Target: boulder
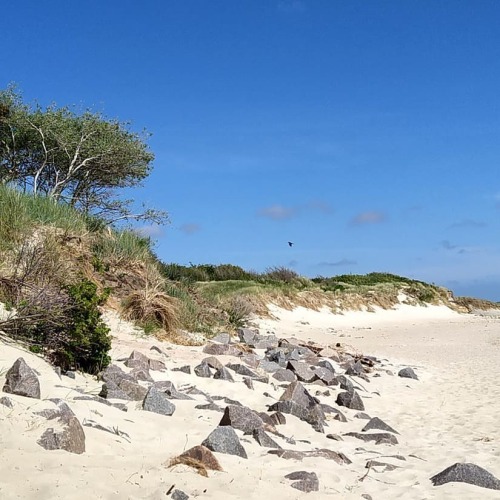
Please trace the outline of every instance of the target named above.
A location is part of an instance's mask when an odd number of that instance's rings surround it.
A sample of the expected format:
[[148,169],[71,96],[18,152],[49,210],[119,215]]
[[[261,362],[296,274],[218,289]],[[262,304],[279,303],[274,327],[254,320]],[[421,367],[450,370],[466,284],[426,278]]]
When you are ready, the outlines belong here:
[[224,380],[232,382],[234,382],[234,380],[230,372],[224,367],[223,367],[217,370],[216,370],[216,371],[213,377],[215,379]]
[[67,404],[59,398],[48,399],[55,404],[58,409],[48,409],[37,413],[49,420],[57,419],[58,424],[57,429],[49,428],[45,431],[37,442],[39,445],[48,450],[52,450],[61,449],[71,453],[80,454],[85,453],[85,434],[81,425],[76,416]]
[[270,438],[263,428],[256,428],[252,433],[253,437],[259,445],[263,447],[277,449],[281,449],[281,446],[276,443],[272,438]]
[[319,491],[319,481],[317,476],[315,472],[297,471],[286,475],[285,478],[294,481],[290,486],[300,491],[308,493],[314,491]]
[[37,376],[33,369],[28,366],[22,357],[19,357],[14,363],[11,368],[7,371],[5,383],[3,387],[4,392],[27,397],[38,399],[41,397],[40,388],[40,384]]
[[176,389],[174,384],[170,381],[159,381],[154,383],[154,387],[155,387],[160,391],[166,394],[169,399],[188,400],[194,400],[191,396],[180,392]]
[[201,363],[205,363],[209,366],[215,370],[221,369],[224,365],[222,363],[217,357],[213,356],[211,356],[204,358]]
[[398,440],[393,434],[387,433],[370,433],[366,434],[354,432],[350,432],[343,435],[350,436],[362,440],[366,442],[373,441],[377,444],[398,444]]
[[413,379],[418,380],[418,376],[417,376],[414,371],[411,367],[407,367],[402,369],[398,372],[398,376],[404,378],[409,378]]
[[190,365],[184,365],[184,366],[172,368],[172,371],[177,371],[182,372],[187,374],[191,374],[191,369]]
[[234,405],[230,405],[225,408],[224,414],[218,426],[229,426],[241,430],[246,433],[252,433],[255,429],[263,428],[263,421],[257,414],[255,411],[247,407]]
[[366,431],[375,429],[387,431],[396,434],[400,434],[390,426],[384,422],[384,421],[377,417],[375,417],[369,420],[369,421],[362,430],[362,432],[366,432]]
[[225,344],[229,344],[231,341],[231,337],[229,333],[219,333],[219,334],[212,338],[211,341],[216,343]]
[[172,416],[176,409],[175,405],[169,400],[166,394],[160,391],[154,386],[152,386],[147,393],[144,399],[142,407],[146,411],[154,412],[160,414],[168,416]]
[[470,463],[455,463],[455,464],[447,468],[434,476],[430,478],[434,486],[439,486],[451,482],[462,482],[481,487],[496,490],[500,490],[500,480],[483,468],[477,465]]
[[174,500],[187,500],[190,498],[189,497],[186,493],[181,490],[177,489],[174,489],[171,494],[171,499]]
[[217,356],[218,355],[240,356],[243,352],[232,345],[228,344],[208,343],[203,349],[204,353]]
[[288,369],[294,372],[298,380],[308,383],[312,382],[318,378],[314,371],[309,367],[306,363],[292,360],[287,363],[287,369]]
[[318,432],[324,433],[325,417],[320,405],[315,405],[308,407],[303,406],[292,401],[279,401],[268,407],[268,410],[283,413],[287,413],[293,415],[302,420],[308,423]]
[[336,403],[341,406],[343,406],[352,409],[363,411],[365,410],[364,404],[357,392],[353,390],[352,392],[342,392],[337,395]]
[[199,377],[207,378],[211,378],[212,377],[212,373],[210,368],[208,364],[203,362],[202,363],[194,367],[194,373]]
[[210,450],[216,452],[234,455],[244,458],[248,458],[245,450],[241,444],[237,435],[233,428],[229,426],[219,426],[211,432],[207,438],[201,444]]
[[297,378],[295,374],[292,370],[288,369],[280,368],[273,373],[273,378],[281,382],[293,382],[297,380]]

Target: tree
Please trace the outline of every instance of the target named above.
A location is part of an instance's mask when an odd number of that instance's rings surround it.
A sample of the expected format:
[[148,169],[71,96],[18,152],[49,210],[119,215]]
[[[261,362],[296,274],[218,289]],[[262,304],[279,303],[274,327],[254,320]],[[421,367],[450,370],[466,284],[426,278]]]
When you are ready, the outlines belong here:
[[120,199],[117,195],[118,189],[138,186],[151,172],[154,156],[145,143],[148,136],[144,131],[141,135],[129,130],[129,123],[106,119],[100,114],[88,110],[80,114],[71,108],[52,105],[44,109],[38,104],[31,106],[24,103],[16,89],[12,86],[0,92],[0,182],[14,184],[26,192],[45,195],[59,202],[65,202],[89,215],[95,215],[111,223],[124,219],[147,220],[161,224],[167,220],[167,213],[150,209],[135,214],[130,211],[131,200]]

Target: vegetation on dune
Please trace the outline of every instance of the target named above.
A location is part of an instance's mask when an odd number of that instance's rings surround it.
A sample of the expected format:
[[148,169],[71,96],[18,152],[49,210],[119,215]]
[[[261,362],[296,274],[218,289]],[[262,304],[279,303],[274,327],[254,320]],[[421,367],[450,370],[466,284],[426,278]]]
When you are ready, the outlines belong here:
[[463,298],[452,300],[451,293],[441,287],[387,273],[306,278],[286,267],[276,266],[259,273],[230,264],[204,264],[187,266],[161,262],[152,251],[151,241],[128,228],[118,228],[113,222],[126,219],[165,221],[165,213],[151,210],[133,214],[129,203],[119,197],[119,188],[136,186],[150,173],[153,156],[141,136],[130,131],[127,125],[88,111],[79,114],[69,108],[30,106],[24,104],[14,88],[0,91],[0,299],[11,313],[0,321],[0,330],[3,334],[26,343],[30,349],[46,356],[63,369],[79,369],[94,373],[108,364],[111,342],[108,329],[102,320],[100,308],[104,303],[119,310],[146,331],[177,342],[188,342],[181,332],[202,332],[206,337],[223,330],[230,331],[248,324],[254,314],[266,315],[269,302],[290,309],[299,305],[315,309],[326,307],[336,312],[352,309],[372,310],[376,306],[389,309],[402,300],[410,304],[446,304],[464,311],[499,306],[492,303]]

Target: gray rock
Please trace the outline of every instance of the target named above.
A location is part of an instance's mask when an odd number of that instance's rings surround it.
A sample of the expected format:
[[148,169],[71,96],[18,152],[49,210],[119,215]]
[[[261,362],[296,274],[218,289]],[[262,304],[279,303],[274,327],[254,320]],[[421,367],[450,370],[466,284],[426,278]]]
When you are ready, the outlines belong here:
[[407,367],[402,369],[398,372],[398,376],[404,378],[409,378],[413,379],[418,380],[418,378],[414,371],[411,367]]
[[233,428],[229,426],[219,426],[211,432],[207,438],[202,443],[202,445],[215,452],[229,454],[239,456],[243,458],[248,458],[245,450],[241,444],[237,435]]
[[40,399],[40,384],[37,376],[33,370],[28,366],[22,357],[19,357],[14,363],[10,369],[6,372],[6,380],[3,389],[4,392],[27,397]]
[[172,492],[171,496],[172,500],[188,500],[189,498],[189,497],[186,493],[181,490],[176,489]]
[[311,395],[300,382],[296,381],[289,384],[284,392],[280,398],[280,401],[292,401],[302,406],[307,407],[318,404],[318,400]]
[[368,420],[372,419],[371,418],[367,413],[363,412],[359,412],[354,415],[354,418]]
[[254,339],[258,334],[256,331],[246,328],[238,328],[237,333],[241,343],[249,344],[252,343]]
[[212,411],[223,412],[224,410],[223,408],[212,402],[210,403],[197,405],[196,404],[195,409],[208,410]]
[[373,433],[365,434],[354,432],[350,432],[343,435],[350,436],[362,440],[366,442],[373,441],[377,444],[398,444],[398,440],[393,434],[387,433]]
[[320,380],[326,384],[327,385],[334,385],[334,381],[335,377],[335,373],[327,368],[321,367],[313,367],[315,366],[311,367],[311,368],[316,376],[316,378]]
[[295,374],[298,380],[308,383],[312,382],[318,378],[314,371],[312,371],[306,363],[292,360],[287,363],[287,369],[292,370]]
[[170,381],[159,381],[154,383],[154,387],[155,387],[160,391],[166,394],[169,399],[188,400],[194,400],[191,396],[180,392],[176,389],[174,384]]
[[223,367],[217,370],[216,370],[216,371],[213,377],[215,379],[224,380],[232,382],[234,382],[234,380],[230,372],[224,367]]
[[251,370],[247,366],[240,364],[232,364],[230,363],[225,366],[238,374],[244,376],[249,377],[262,382],[266,384],[269,380],[267,376],[262,376]]
[[347,419],[343,413],[339,410],[338,409],[326,404],[321,404],[320,406],[325,414],[331,414],[335,415],[334,419],[344,423],[347,422]]
[[191,369],[190,365],[184,365],[184,366],[173,368],[172,367],[172,371],[177,371],[182,372],[187,374],[191,374]]
[[330,385],[340,385],[340,388],[344,390],[349,392],[354,391],[354,386],[352,382],[346,377],[343,375],[338,375],[333,378],[333,379]]
[[259,445],[263,447],[277,449],[281,449],[281,446],[276,443],[264,430],[263,428],[254,429],[252,433],[253,437]]
[[455,464],[447,468],[436,475],[430,478],[434,486],[439,486],[451,482],[462,482],[489,489],[500,490],[500,480],[483,468],[471,463],[455,463]]
[[140,367],[136,368],[134,368],[130,373],[131,376],[137,381],[139,381],[154,382],[153,378],[150,376],[148,368]]
[[328,359],[323,358],[318,361],[317,366],[320,367],[327,369],[333,373],[334,375],[335,373],[335,367],[332,361],[329,359]]
[[149,369],[155,371],[164,371],[166,370],[166,366],[162,361],[153,359],[149,359],[148,362]]
[[316,473],[312,472],[301,471],[297,471],[286,475],[285,478],[295,481],[290,486],[300,491],[306,492],[319,491],[319,481]]
[[246,433],[251,433],[256,429],[263,428],[263,421],[254,410],[243,406],[230,405],[224,410],[224,415],[219,423],[219,426],[229,426],[241,430]]
[[358,376],[362,374],[364,374],[365,370],[364,367],[360,361],[359,360],[357,361],[348,363],[347,367],[346,368],[346,375],[353,375]]
[[276,347],[278,344],[278,339],[273,335],[264,336],[256,335],[258,336],[254,337],[253,343],[249,344],[252,347],[256,349],[267,349]]
[[143,368],[148,369],[149,367],[149,358],[141,352],[134,350],[129,357],[124,363],[128,368],[139,368],[139,369]]
[[399,434],[398,432],[379,418],[378,417],[374,417],[368,422],[362,430],[362,432],[365,432],[369,430],[373,430],[374,429],[387,431],[392,433]]
[[130,381],[134,383],[134,378],[128,374],[123,371],[118,365],[110,365],[103,371],[99,375],[99,379],[107,383],[111,382],[118,386],[119,386],[121,380],[125,379]]
[[9,397],[3,396],[4,397],[0,397],[0,404],[9,408],[13,408],[13,403],[11,399]]
[[125,393],[131,400],[138,401],[143,400],[148,391],[147,388],[135,382],[132,382],[128,380],[124,379],[119,383],[119,389]]
[[326,438],[331,439],[337,441],[343,441],[343,439],[340,435],[336,434],[328,434],[327,433]]
[[210,368],[208,364],[203,362],[202,363],[194,367],[194,373],[199,377],[207,378],[211,378],[212,377],[212,373]]
[[76,375],[75,371],[69,370],[65,372],[64,371],[63,375],[69,377],[67,378],[76,379]]
[[286,423],[286,419],[285,415],[280,412],[276,412],[270,415],[270,416],[273,425],[285,425]]
[[259,362],[258,368],[265,371],[265,372],[272,373],[276,372],[280,367],[280,365],[276,362],[265,359],[264,359]]
[[293,382],[297,380],[297,377],[293,371],[288,369],[280,368],[273,374],[273,378],[281,382]]
[[204,358],[201,363],[205,363],[209,366],[215,370],[221,369],[224,365],[222,363],[217,357],[213,356],[211,356]]
[[278,450],[269,450],[267,454],[271,454],[279,456],[281,458],[289,460],[290,459],[301,461],[305,458],[324,458],[330,460],[332,460],[341,465],[344,464],[350,464],[353,462],[342,453],[337,453],[332,450],[328,449],[319,449],[307,451],[301,451],[280,449]]
[[269,411],[273,411],[290,414],[308,423],[318,432],[324,433],[325,417],[320,405],[314,405],[310,407],[305,407],[296,403],[293,401],[279,401],[268,407]]
[[85,434],[81,425],[76,416],[67,404],[60,399],[48,399],[55,404],[58,409],[48,409],[37,413],[50,420],[57,419],[59,425],[57,429],[49,428],[45,431],[37,442],[41,446],[47,450],[52,450],[61,449],[71,453],[80,454],[85,453]]
[[142,407],[146,411],[154,412],[163,415],[170,416],[174,413],[176,408],[174,404],[169,400],[166,394],[158,390],[156,387],[152,386],[147,393],[144,399]]
[[228,344],[211,343],[206,345],[203,349],[204,353],[217,356],[218,355],[240,356],[243,352],[232,345]]
[[245,377],[244,377],[243,381],[244,383],[249,389],[254,390],[253,381],[251,378]]
[[364,404],[357,392],[353,390],[352,392],[342,392],[337,395],[336,403],[341,406],[343,406],[352,409],[363,411],[365,410]]
[[103,384],[100,392],[99,397],[106,399],[118,399],[131,400],[131,398],[114,383],[115,382],[109,382]]

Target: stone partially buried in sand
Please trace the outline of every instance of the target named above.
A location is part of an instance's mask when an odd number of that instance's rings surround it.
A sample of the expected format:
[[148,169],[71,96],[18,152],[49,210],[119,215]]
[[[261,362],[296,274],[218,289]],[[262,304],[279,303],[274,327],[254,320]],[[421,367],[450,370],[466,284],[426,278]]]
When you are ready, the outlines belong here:
[[22,357],[19,357],[6,374],[6,380],[3,389],[4,392],[27,397],[40,399],[40,384],[37,376],[33,370],[28,366]]
[[489,489],[500,490],[500,480],[498,479],[489,472],[481,467],[471,463],[456,463],[434,476],[430,478],[434,486],[439,486],[451,482],[462,482]]
[[418,377],[414,371],[411,367],[407,367],[402,369],[398,372],[398,376],[404,378],[409,378],[413,379],[418,380]]
[[354,391],[348,391],[339,393],[337,397],[336,402],[338,405],[346,407],[352,409],[363,411],[365,410],[364,404],[361,398],[357,393],[358,392]]
[[166,394],[158,390],[156,387],[152,386],[145,397],[142,405],[144,410],[168,416],[172,416],[176,409],[176,407],[168,398]]
[[211,432],[207,438],[201,444],[210,450],[216,452],[234,455],[244,458],[248,458],[246,451],[241,444],[237,435],[233,428],[229,426],[220,427],[220,426]]
[[319,491],[319,481],[317,476],[315,472],[297,471],[286,475],[285,478],[295,481],[290,486],[300,491],[306,492]]

